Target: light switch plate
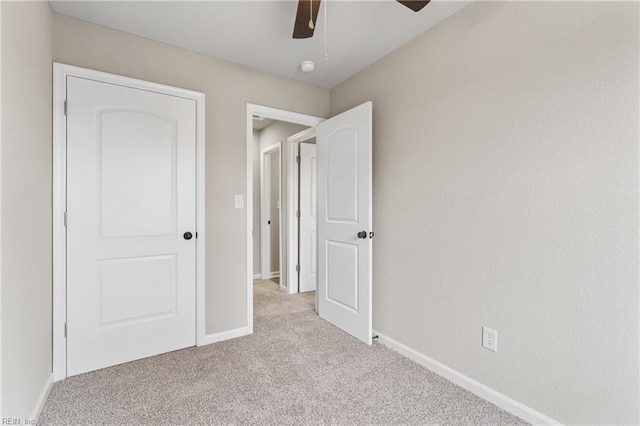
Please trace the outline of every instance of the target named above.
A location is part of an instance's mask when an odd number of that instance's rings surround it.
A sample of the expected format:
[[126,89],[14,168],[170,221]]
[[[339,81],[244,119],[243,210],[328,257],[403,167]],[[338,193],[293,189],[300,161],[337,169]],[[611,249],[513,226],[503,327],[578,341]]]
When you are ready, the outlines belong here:
[[244,198],[242,194],[236,194],[234,197],[234,207],[237,209],[242,209],[244,206]]

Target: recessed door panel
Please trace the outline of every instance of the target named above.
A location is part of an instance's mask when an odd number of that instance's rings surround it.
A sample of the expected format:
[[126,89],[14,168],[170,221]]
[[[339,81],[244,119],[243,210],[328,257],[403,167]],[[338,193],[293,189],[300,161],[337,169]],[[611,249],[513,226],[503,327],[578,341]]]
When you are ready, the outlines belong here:
[[315,220],[317,213],[317,158],[315,144],[312,151],[309,155],[309,161],[311,166],[310,173],[310,199],[308,202],[310,203],[309,210],[309,215]]
[[153,115],[146,111],[107,110],[98,112],[98,149],[99,209],[101,238],[126,237],[169,236],[175,234],[176,190],[176,121]]
[[325,157],[327,172],[325,176],[327,181],[326,217],[329,222],[358,223],[358,135],[357,130],[351,126],[338,129],[326,137],[326,157]]
[[196,106],[193,100],[75,77],[67,77],[67,370],[69,376],[194,345],[196,333],[195,326],[196,248],[195,239],[183,239],[185,231],[195,234],[196,214],[195,172],[196,168]]
[[326,266],[327,286],[326,297],[328,301],[339,305],[356,313],[358,312],[358,244],[345,244],[340,242],[330,241],[326,241]]
[[310,239],[309,244],[311,253],[310,260],[310,271],[313,281],[313,289],[315,290],[315,285],[317,270],[317,160],[315,144],[310,159],[311,166],[310,173],[310,181],[311,181],[309,190],[311,194],[309,202],[310,202],[309,212],[310,220],[308,234]]
[[150,256],[134,258],[99,261],[99,299],[100,325],[105,326],[116,324],[123,325],[127,322],[144,321],[160,316],[175,315],[177,311],[177,267],[175,254],[164,256]]
[[[309,259],[310,267],[310,273],[314,276],[317,272],[317,231],[310,231],[308,235],[309,237],[309,245],[311,254]],[[315,290],[315,281],[313,284]]]

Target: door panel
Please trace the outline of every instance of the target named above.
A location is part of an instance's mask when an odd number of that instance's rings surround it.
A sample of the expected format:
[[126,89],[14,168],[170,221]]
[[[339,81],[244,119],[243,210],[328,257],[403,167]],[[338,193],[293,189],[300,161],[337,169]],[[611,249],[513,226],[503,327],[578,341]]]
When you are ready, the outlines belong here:
[[327,221],[334,222],[358,223],[358,217],[358,142],[358,135],[355,128],[349,126],[335,130],[326,139],[327,191]]
[[326,299],[331,302],[342,306],[358,314],[358,271],[359,267],[358,244],[348,244],[327,240],[326,243],[326,263],[327,279],[326,286],[327,290]]
[[[99,165],[98,176],[100,234],[103,238],[122,237],[175,236],[176,190],[176,122],[137,111],[108,111],[98,111],[98,160]],[[138,195],[145,194],[144,198]]]
[[[106,260],[98,261],[99,290],[100,326],[151,319],[160,316],[175,315],[177,302],[176,293],[177,289],[176,258],[174,254],[164,256],[151,256],[123,259]],[[147,296],[153,293],[153,297]]]
[[[368,102],[355,108],[321,123],[318,128],[317,146],[318,176],[318,313],[323,318],[365,342],[371,345],[372,333],[372,243],[370,235],[372,224],[372,104]],[[359,238],[357,234],[363,232],[366,238]]]
[[316,291],[317,271],[317,193],[316,189],[317,183],[317,164],[316,145],[309,143],[301,143],[299,147],[300,151],[300,182],[299,186],[300,192],[300,271],[299,292]]
[[68,114],[67,119],[67,323],[68,327],[67,350],[68,376],[195,345],[195,239],[185,240],[181,234],[188,231],[195,234],[195,139],[195,101],[142,90],[68,76],[67,87]]

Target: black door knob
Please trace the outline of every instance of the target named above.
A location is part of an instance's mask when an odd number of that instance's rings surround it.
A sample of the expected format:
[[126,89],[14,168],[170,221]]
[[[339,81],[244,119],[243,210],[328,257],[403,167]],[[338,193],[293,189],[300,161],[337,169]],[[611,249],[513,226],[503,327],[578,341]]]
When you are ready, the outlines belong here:
[[183,236],[185,240],[189,240],[192,239],[193,236],[191,232],[185,232]]
[[367,237],[367,232],[365,231],[360,231],[359,233],[358,231],[357,237],[361,239],[366,239]]

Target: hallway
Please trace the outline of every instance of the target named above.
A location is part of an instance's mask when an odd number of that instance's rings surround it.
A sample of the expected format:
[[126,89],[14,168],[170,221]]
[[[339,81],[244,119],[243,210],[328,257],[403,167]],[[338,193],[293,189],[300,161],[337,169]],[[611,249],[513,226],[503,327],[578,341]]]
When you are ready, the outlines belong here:
[[314,311],[315,292],[286,296],[272,281],[255,281],[255,329],[252,335],[202,347],[194,347],[73,377],[55,384],[40,419],[40,424],[321,424],[525,424],[521,420],[377,343],[369,347],[317,317]]

